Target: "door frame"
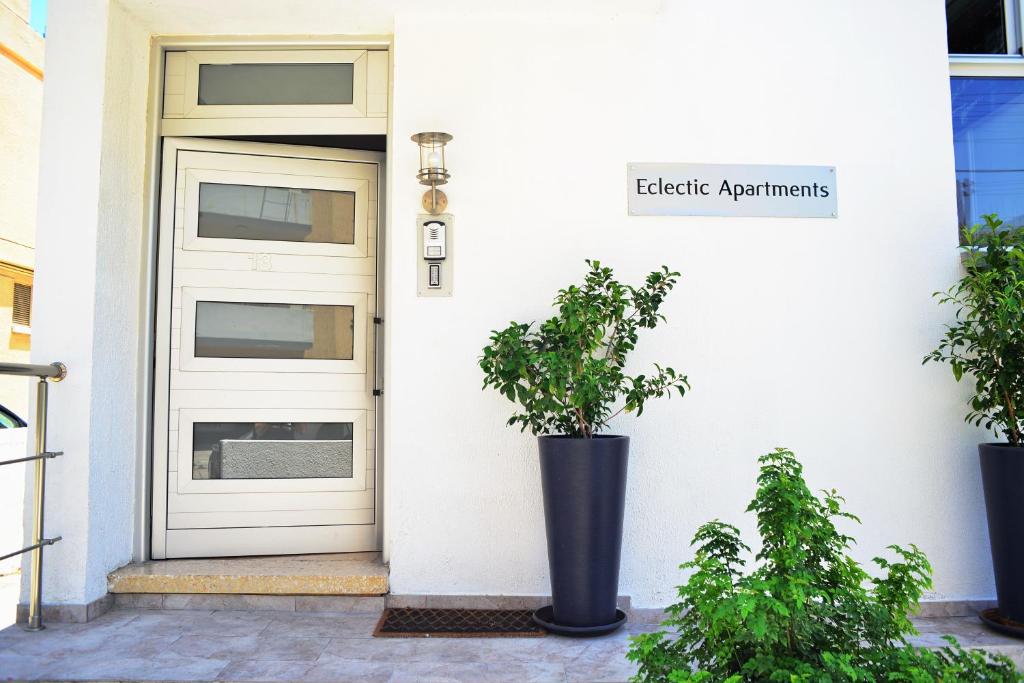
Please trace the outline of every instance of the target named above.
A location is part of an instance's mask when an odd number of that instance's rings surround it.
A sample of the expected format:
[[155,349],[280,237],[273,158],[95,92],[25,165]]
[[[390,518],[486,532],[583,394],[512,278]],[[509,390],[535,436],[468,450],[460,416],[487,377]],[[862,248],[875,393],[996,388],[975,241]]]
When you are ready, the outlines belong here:
[[[150,539],[146,545],[146,559],[162,559],[167,545],[167,523],[169,371],[170,326],[173,262],[169,257],[173,250],[175,196],[158,192],[158,211],[153,229],[155,259],[152,342],[149,346],[153,361],[151,431],[149,517]],[[176,178],[178,153],[188,151],[268,156],[286,158],[369,163],[377,164],[378,212],[376,224],[377,247],[375,252],[376,288],[374,319],[380,320],[383,307],[383,243],[385,216],[386,157],[383,153],[364,151],[269,143],[245,142],[206,138],[162,137],[158,143],[161,147],[161,172],[157,175],[158,189],[164,188],[164,178]],[[382,408],[379,392],[374,391],[374,454],[375,460],[374,504],[377,523],[377,546],[383,550],[383,532]],[[375,325],[374,344],[375,367],[367,370],[373,377],[373,386],[378,390],[382,385],[383,336],[379,325]],[[161,226],[169,226],[170,230],[161,230]],[[283,541],[288,535],[278,534]]]
[[[165,76],[165,54],[170,51],[193,50],[248,50],[373,49],[389,51],[388,69],[386,134],[389,142],[393,141],[394,40],[391,34],[326,34],[318,36],[291,34],[234,36],[185,34],[153,36],[150,42],[147,84],[146,131],[143,195],[143,212],[138,226],[142,233],[139,273],[141,296],[136,303],[140,324],[137,344],[135,445],[135,491],[133,509],[132,561],[141,562],[151,559],[153,470],[153,409],[156,341],[155,337],[158,228],[160,212],[161,146],[163,138],[170,133],[163,128],[162,110]],[[388,143],[382,180],[378,187],[378,199],[382,214],[379,224],[377,296],[378,310],[388,312],[387,288],[389,260],[391,173],[394,145]],[[378,489],[378,528],[381,534],[382,560],[388,562],[390,533],[387,524],[387,457],[386,453],[387,401],[378,401],[377,422],[377,460],[383,486]],[[338,119],[328,126],[326,119],[322,130],[310,130],[308,120],[296,121],[294,130],[279,131],[280,134],[307,135],[317,132],[325,134],[356,134],[351,119]],[[377,377],[382,388],[389,385],[384,358],[389,345],[387,328],[378,328]],[[193,136],[200,138],[242,134],[246,132],[211,128],[194,131]]]

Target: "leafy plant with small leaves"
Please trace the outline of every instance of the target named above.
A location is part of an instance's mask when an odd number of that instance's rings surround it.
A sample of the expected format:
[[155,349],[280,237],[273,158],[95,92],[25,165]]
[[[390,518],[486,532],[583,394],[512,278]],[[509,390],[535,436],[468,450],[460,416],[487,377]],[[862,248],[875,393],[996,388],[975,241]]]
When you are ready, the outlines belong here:
[[854,539],[838,530],[837,521],[856,522],[857,518],[842,509],[843,499],[833,490],[814,496],[805,483],[802,466],[791,451],[779,449],[761,457],[757,493],[746,511],[756,513],[762,547],[755,557],[759,565],[749,574],[742,573],[749,550],[736,527],[717,520],[703,525],[694,535],[695,558],[680,567],[692,571],[686,583],[678,588],[679,601],[670,607],[661,631],[634,637],[627,657],[640,666],[635,683],[758,683],[766,681],[823,683],[901,681],[920,683],[940,681],[1015,682],[1023,680],[1007,658],[963,649],[952,637],[945,648],[931,650],[910,645],[907,638],[916,633],[908,615],[931,584],[931,567],[918,547],[889,546],[896,559],[874,559],[885,575],[873,578],[847,553]]
[[606,427],[610,419],[624,411],[642,414],[646,400],[676,392],[681,396],[689,387],[687,378],[670,367],[655,366],[654,374],[630,376],[625,373],[626,359],[637,343],[640,329],[652,329],[666,318],[658,311],[680,275],[664,267],[649,274],[642,286],[636,287],[618,282],[610,268],[588,259],[589,270],[582,284],[560,289],[553,302],[558,314],[539,324],[513,322],[503,330],[493,331],[479,363],[485,375],[484,387],[494,387],[520,408],[507,422],[537,435],[555,433],[589,439]]
[[1024,445],[1024,311],[1024,227],[1010,228],[994,215],[985,215],[983,224],[963,230],[964,276],[947,291],[934,293],[942,304],[952,304],[956,309],[955,322],[949,326],[939,346],[925,357],[923,362],[935,361],[948,362],[957,381],[967,374],[974,378],[974,391],[965,421],[1003,434],[1014,447]]

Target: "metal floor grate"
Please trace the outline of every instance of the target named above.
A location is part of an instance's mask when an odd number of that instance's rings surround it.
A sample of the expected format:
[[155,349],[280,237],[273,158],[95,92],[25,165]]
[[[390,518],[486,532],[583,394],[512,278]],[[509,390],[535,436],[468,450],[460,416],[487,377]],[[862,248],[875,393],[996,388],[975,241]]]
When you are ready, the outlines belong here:
[[546,631],[532,620],[532,610],[443,609],[439,608],[386,608],[383,613],[374,632],[374,637],[539,637],[545,635]]

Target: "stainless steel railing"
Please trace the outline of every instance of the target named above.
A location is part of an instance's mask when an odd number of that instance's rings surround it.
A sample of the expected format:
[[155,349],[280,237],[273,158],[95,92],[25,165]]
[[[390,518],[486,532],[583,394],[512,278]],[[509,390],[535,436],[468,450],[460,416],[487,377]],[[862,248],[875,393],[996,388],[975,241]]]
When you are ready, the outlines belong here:
[[58,382],[65,378],[68,369],[60,362],[47,365],[0,362],[0,375],[38,377],[35,429],[35,455],[22,458],[0,461],[0,466],[23,462],[35,461],[33,510],[33,543],[17,551],[0,556],[0,561],[27,552],[32,552],[32,560],[30,582],[29,610],[26,630],[35,631],[44,629],[41,612],[43,547],[61,541],[61,536],[45,539],[43,528],[46,460],[64,454],[59,451],[47,451],[46,442],[48,381]]

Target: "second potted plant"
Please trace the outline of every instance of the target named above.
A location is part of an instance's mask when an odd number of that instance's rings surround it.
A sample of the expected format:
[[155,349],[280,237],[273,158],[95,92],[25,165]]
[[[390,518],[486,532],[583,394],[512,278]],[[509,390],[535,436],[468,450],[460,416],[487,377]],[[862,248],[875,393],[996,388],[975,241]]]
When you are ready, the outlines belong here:
[[982,612],[982,619],[998,629],[1024,638],[1024,504],[1020,503],[1024,484],[1024,228],[1010,228],[994,215],[985,215],[985,224],[964,230],[964,275],[949,291],[937,293],[941,302],[956,306],[956,317],[937,348],[924,360],[948,362],[957,381],[968,374],[974,381],[967,422],[993,430],[1007,441],[978,444],[998,604],[998,609]]
[[519,406],[508,422],[538,436],[553,606],[538,609],[533,619],[553,632],[578,636],[600,635],[622,626],[626,616],[616,608],[623,522],[629,437],[602,433],[612,418],[623,412],[642,413],[647,399],[686,392],[688,379],[671,368],[656,365],[653,374],[630,376],[625,373],[626,358],[636,345],[640,329],[652,329],[665,318],[658,311],[680,275],[664,267],[649,274],[642,286],[634,287],[615,280],[612,270],[596,261],[586,261],[590,269],[583,283],[560,290],[554,299],[557,315],[539,324],[513,322],[503,330],[493,332],[480,360],[485,387],[493,387]]

